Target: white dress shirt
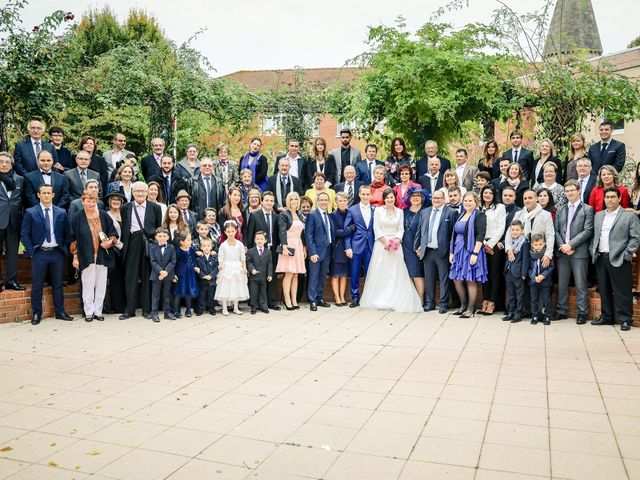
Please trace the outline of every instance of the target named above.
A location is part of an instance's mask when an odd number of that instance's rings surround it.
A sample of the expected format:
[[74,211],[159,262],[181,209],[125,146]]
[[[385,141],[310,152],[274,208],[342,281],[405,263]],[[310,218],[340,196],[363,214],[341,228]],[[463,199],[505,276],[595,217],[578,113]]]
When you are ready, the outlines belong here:
[[460,166],[456,166],[455,170],[457,175],[459,179],[459,184],[462,185],[464,184],[464,172],[466,165],[466,161],[465,164],[464,164]]
[[42,210],[43,217],[46,218],[45,213],[45,208],[48,208],[49,212],[48,212],[50,228],[51,236],[51,240],[49,243],[45,238],[41,246],[49,248],[58,246],[55,236],[54,226],[53,209],[54,207],[52,203],[50,207],[46,207],[40,202],[40,206]]
[[371,221],[371,209],[370,205],[365,205],[361,203],[359,204],[361,212],[365,222],[365,225],[368,229]]
[[604,217],[602,225],[598,247],[598,251],[601,253],[609,253],[610,249],[609,244],[609,236],[617,215],[621,208],[620,206],[614,211],[610,213],[607,209]]
[[292,158],[287,155],[285,158],[289,160],[290,164],[290,168],[289,175],[293,176],[297,178],[298,178],[299,169],[298,166],[298,162],[302,160],[299,154],[296,158]]

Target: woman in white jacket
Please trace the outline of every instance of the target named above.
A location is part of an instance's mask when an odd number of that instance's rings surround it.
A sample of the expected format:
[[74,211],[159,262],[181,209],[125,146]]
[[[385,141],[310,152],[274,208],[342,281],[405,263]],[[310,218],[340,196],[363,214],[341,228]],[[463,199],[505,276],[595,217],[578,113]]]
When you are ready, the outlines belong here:
[[504,277],[503,273],[505,262],[505,258],[504,251],[495,247],[500,240],[505,231],[506,213],[505,205],[498,203],[498,194],[496,188],[492,185],[486,185],[481,192],[481,210],[486,214],[487,225],[484,243],[484,248],[486,253],[488,272],[488,281],[483,284],[483,301],[480,313],[487,315],[493,314],[497,303],[503,303],[499,301],[500,294],[504,296]]

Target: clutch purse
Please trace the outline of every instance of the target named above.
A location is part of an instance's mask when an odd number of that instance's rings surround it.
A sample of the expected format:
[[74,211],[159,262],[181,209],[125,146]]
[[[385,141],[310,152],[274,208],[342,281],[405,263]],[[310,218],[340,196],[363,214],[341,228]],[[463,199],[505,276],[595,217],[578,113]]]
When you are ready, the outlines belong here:
[[[293,256],[295,253],[295,249],[292,247],[288,247],[287,250],[288,250],[288,254],[289,256]],[[283,254],[283,250],[282,245],[278,245],[276,249],[276,253],[281,254]]]

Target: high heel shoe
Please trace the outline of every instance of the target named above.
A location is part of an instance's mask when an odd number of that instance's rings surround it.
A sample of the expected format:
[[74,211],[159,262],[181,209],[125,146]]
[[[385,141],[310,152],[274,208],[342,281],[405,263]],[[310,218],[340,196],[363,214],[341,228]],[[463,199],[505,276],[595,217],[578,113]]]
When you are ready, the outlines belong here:
[[473,312],[469,310],[466,310],[462,315],[461,313],[460,318],[468,318],[475,317],[475,312]]
[[453,315],[460,316],[466,312],[467,306],[466,305],[462,305],[457,311],[453,312]]
[[292,310],[296,310],[300,309],[299,305],[293,305],[292,308]]
[[285,305],[284,304],[286,310],[289,311],[295,310],[295,307],[286,305],[286,302]]

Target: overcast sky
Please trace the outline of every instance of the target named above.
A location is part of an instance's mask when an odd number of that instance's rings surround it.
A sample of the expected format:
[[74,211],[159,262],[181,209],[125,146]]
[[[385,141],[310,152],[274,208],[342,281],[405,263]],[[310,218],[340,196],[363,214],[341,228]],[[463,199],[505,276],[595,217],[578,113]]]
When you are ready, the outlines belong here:
[[[54,8],[73,12],[78,20],[81,14],[91,6],[100,8],[107,3],[123,20],[131,7],[142,8],[156,17],[168,36],[178,43],[185,41],[199,28],[208,28],[194,44],[210,61],[217,71],[211,75],[218,76],[241,70],[254,70],[302,67],[340,67],[348,59],[364,51],[368,27],[381,24],[392,25],[398,15],[403,15],[412,31],[427,22],[432,12],[448,2],[435,0],[322,0],[316,3],[302,0],[242,0],[220,1],[190,0],[95,0],[91,2],[76,0],[32,0],[24,13],[25,26],[35,25]],[[604,51],[610,53],[625,49],[627,44],[640,34],[640,15],[636,0],[594,0],[593,4]],[[444,18],[458,26],[475,21],[488,21],[493,10],[499,4],[494,0],[470,0],[470,7]],[[521,13],[542,5],[542,0],[506,0],[511,7]]]

